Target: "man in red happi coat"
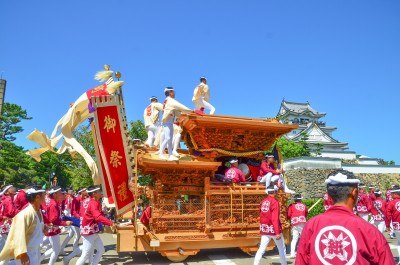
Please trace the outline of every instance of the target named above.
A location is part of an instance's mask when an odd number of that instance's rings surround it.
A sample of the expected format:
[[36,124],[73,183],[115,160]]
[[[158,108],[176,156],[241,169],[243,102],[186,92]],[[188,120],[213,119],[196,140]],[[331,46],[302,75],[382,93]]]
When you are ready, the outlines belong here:
[[375,190],[374,193],[375,199],[372,203],[371,212],[373,223],[381,233],[384,233],[385,229],[386,208],[386,201],[384,201],[381,197],[381,191],[379,190]]
[[233,183],[246,182],[246,180],[244,174],[238,167],[238,159],[234,158],[229,161],[229,162],[231,166],[230,168],[226,169],[225,173],[225,177],[228,179],[230,179]]
[[280,208],[278,200],[275,197],[276,191],[273,184],[266,188],[267,197],[261,201],[260,206],[260,226],[261,242],[258,250],[255,257],[254,265],[259,265],[262,257],[265,252],[269,242],[272,238],[274,240],[279,252],[280,260],[281,264],[287,265],[286,256],[286,249],[283,236],[281,223],[279,218],[280,214]]
[[28,205],[28,202],[26,192],[29,189],[33,186],[32,184],[28,184],[24,186],[26,187],[25,188],[20,190],[15,197],[14,202],[15,206],[17,210],[17,212],[19,212],[23,209]]
[[60,240],[61,226],[69,226],[73,223],[70,221],[62,221],[62,209],[60,206],[61,201],[64,196],[61,187],[55,186],[48,192],[49,196],[49,200],[45,210],[44,217],[45,224],[49,227],[46,234],[50,242],[51,248],[46,251],[41,257],[41,261],[50,256],[48,265],[54,265],[61,250]]
[[300,240],[295,263],[296,265],[315,264],[325,264],[342,265],[346,264],[363,265],[367,264],[384,265],[394,265],[395,261],[385,237],[372,225],[354,214],[353,209],[358,198],[358,187],[359,181],[351,172],[344,170],[334,170],[325,181],[328,193],[335,204],[325,212],[309,220],[305,226]]
[[387,204],[386,215],[387,215],[386,222],[387,231],[390,231],[390,224],[392,223],[394,233],[396,237],[397,241],[397,249],[400,256],[400,186],[394,185],[391,191],[391,195],[394,199]]
[[100,262],[101,257],[105,251],[103,243],[99,236],[100,230],[99,223],[102,223],[104,225],[113,226],[113,230],[115,228],[113,222],[105,217],[102,211],[101,199],[103,198],[103,194],[99,187],[94,186],[87,189],[87,191],[91,199],[88,204],[87,208],[83,216],[80,229],[82,238],[83,238],[82,253],[81,257],[77,261],[76,265],[83,265],[86,259],[88,259],[90,255],[92,255],[94,249],[96,249],[96,253],[93,258],[92,262],[89,264],[96,265]]
[[358,196],[358,200],[356,210],[357,214],[366,221],[368,221],[368,216],[370,212],[371,208],[371,204],[367,194],[365,191],[366,186],[360,182]]
[[[17,213],[18,212],[14,204],[14,199],[16,192],[16,188],[12,185],[8,185],[3,188],[2,193],[2,202],[0,206],[0,252],[1,252],[6,242],[11,226],[12,220]],[[8,260],[0,261],[0,265],[8,264]]]
[[294,258],[295,257],[295,253],[296,245],[299,239],[303,229],[306,222],[306,218],[308,214],[308,210],[305,204],[302,203],[302,199],[303,199],[301,195],[295,195],[294,198],[294,203],[290,204],[288,208],[287,215],[288,218],[291,222],[292,239],[291,244],[291,249],[290,258]]

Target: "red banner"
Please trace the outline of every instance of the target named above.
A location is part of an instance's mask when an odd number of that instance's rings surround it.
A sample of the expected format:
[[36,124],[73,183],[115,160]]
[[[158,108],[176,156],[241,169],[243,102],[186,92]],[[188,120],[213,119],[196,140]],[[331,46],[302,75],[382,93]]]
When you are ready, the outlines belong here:
[[117,214],[121,214],[131,209],[134,205],[134,197],[128,186],[129,182],[128,159],[124,144],[124,139],[119,117],[119,106],[113,105],[115,106],[96,106],[96,117],[98,144],[103,167],[108,180],[110,189],[116,208]]
[[109,204],[114,204],[114,199],[113,199],[111,190],[108,178],[106,175],[107,174],[104,165],[99,148],[96,129],[95,122],[91,122],[92,133],[95,150],[96,155],[97,159],[97,163],[100,177],[102,180],[102,188],[104,196],[108,199]]

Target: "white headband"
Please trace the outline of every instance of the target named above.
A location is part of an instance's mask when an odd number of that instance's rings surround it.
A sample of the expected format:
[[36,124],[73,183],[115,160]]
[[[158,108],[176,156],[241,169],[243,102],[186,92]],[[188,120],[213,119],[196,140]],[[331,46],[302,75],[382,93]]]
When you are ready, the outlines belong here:
[[293,198],[293,200],[302,200],[303,198],[304,197],[299,197],[297,198]]
[[49,191],[49,194],[52,194],[57,192],[61,190],[61,188],[60,188],[53,190],[53,189]]
[[400,192],[400,189],[396,189],[398,190],[392,190],[389,192],[394,192],[395,193]]
[[27,190],[26,193],[29,194],[43,193],[46,191],[44,190],[37,190],[33,188],[31,188]]
[[238,162],[238,160],[237,159],[233,159],[228,162],[231,164]]
[[357,187],[362,188],[366,188],[366,185],[360,185]]
[[100,187],[97,187],[91,190],[87,190],[88,193],[92,193],[92,192],[100,190]]
[[80,193],[87,190],[87,188],[84,188],[80,190],[76,193]]
[[347,176],[341,173],[339,173],[334,176],[329,176],[328,179],[325,180],[325,184],[337,185],[338,184],[359,184],[360,182],[360,180],[356,179],[348,179]]
[[169,91],[173,91],[175,89],[173,88],[165,88],[164,91],[165,92]]
[[382,191],[375,191],[374,194],[379,194],[380,196],[381,192]]
[[1,195],[5,195],[4,194],[9,188],[13,187],[13,185],[9,185],[5,187],[1,193]]

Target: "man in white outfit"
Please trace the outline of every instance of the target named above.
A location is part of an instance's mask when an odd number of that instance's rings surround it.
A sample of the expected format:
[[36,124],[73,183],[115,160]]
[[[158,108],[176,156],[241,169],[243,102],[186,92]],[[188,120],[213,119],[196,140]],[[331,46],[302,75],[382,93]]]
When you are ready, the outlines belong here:
[[40,206],[44,200],[45,190],[41,190],[40,187],[33,187],[26,190],[27,198],[29,205],[25,208],[14,217],[6,243],[5,247],[0,254],[0,260],[5,260],[14,258],[17,265],[21,264],[38,265],[40,264],[40,243],[42,242],[44,226],[43,218]]
[[192,100],[194,102],[195,106],[195,110],[199,110],[203,107],[208,109],[210,110],[210,114],[214,114],[215,110],[215,108],[209,103],[210,95],[209,88],[207,84],[207,80],[206,77],[200,77],[200,83],[194,90],[194,94]]
[[[180,112],[191,112],[192,110],[175,100],[175,93],[173,87],[166,87],[164,90],[165,94],[167,97],[164,102],[162,122],[163,133],[164,137],[161,142],[159,152],[159,160],[166,160],[175,161],[180,159],[173,155],[173,131],[174,133],[173,126],[176,117],[180,115]],[[164,150],[168,145],[168,156],[169,154],[168,160],[164,155]]]
[[149,98],[151,102],[144,110],[144,120],[145,126],[148,136],[148,137],[145,143],[147,146],[152,147],[154,146],[154,141],[160,126],[159,119],[159,115],[160,111],[163,111],[163,104],[159,103],[157,97],[153,96]]

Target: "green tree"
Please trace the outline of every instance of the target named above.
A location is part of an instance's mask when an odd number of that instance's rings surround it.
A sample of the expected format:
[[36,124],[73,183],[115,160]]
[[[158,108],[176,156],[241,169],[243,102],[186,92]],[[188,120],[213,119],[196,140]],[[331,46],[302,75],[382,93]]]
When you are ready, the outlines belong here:
[[317,156],[320,156],[322,154],[323,146],[321,143],[317,143],[313,145],[313,148],[312,153]]
[[13,135],[23,131],[22,127],[18,125],[22,120],[28,120],[32,119],[28,115],[26,110],[22,109],[22,107],[18,105],[6,102],[3,106],[3,112],[0,116],[0,139],[3,140],[13,141],[17,138]]
[[9,184],[11,183],[17,187],[21,187],[30,182],[40,183],[41,185],[42,181],[37,177],[37,174],[33,167],[33,163],[31,158],[26,155],[22,147],[16,145],[12,142],[7,140],[0,140],[0,143],[2,147],[0,150],[0,186],[4,184]]
[[277,143],[279,147],[282,154],[282,155],[285,159],[290,158],[303,156],[305,153],[304,147],[302,145],[291,140],[289,140],[283,137],[282,137],[278,139]]
[[137,121],[130,121],[130,125],[129,134],[131,138],[136,139],[140,139],[143,143],[147,138],[147,132],[144,124],[143,121],[139,120],[135,120]]
[[308,142],[309,138],[306,132],[302,132],[300,133],[301,137],[299,141],[299,143],[304,149],[303,157],[304,156],[310,156],[311,152],[311,149]]

